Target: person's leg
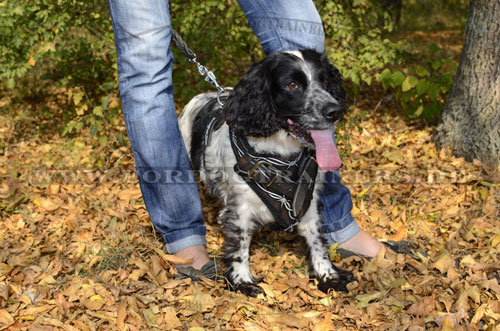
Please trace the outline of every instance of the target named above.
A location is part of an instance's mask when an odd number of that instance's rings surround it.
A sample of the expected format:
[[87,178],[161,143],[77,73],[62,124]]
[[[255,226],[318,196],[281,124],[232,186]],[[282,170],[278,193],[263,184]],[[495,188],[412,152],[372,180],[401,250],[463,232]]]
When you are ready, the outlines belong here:
[[[278,51],[302,49],[315,49],[320,52],[324,51],[325,37],[320,16],[311,0],[238,0],[255,34],[261,39],[261,43],[266,54]],[[381,248],[381,244],[361,229],[350,213],[352,209],[352,202],[349,189],[340,183],[339,171],[327,173],[325,181],[325,188],[320,198],[323,204],[322,214],[325,235],[329,245],[338,242],[340,247],[368,256],[375,256]]]
[[315,49],[319,52],[324,52],[324,42],[325,38],[321,19],[312,1],[308,0],[237,0],[243,10],[248,21],[254,32],[261,40],[261,44],[266,54],[278,51],[304,49]]
[[110,0],[109,5],[114,31],[118,62],[119,84],[125,122],[135,161],[141,189],[146,206],[153,223],[166,241],[166,248],[169,253],[175,253],[184,258],[194,258],[196,266],[202,264],[203,260],[209,261],[204,246],[206,242],[205,237],[206,231],[202,215],[200,198],[196,183],[193,179],[190,163],[178,126],[173,98],[172,73],[173,56],[170,50],[171,27],[168,0],[133,1],[121,0]]
[[341,184],[339,170],[326,173],[325,180],[325,187],[320,198],[324,207],[322,209],[322,217],[324,221],[324,230],[328,245],[335,243],[339,243],[339,247],[349,250],[362,255],[372,257],[376,256],[382,246],[380,242],[361,229],[351,214],[352,206],[352,200],[350,192],[348,188]]

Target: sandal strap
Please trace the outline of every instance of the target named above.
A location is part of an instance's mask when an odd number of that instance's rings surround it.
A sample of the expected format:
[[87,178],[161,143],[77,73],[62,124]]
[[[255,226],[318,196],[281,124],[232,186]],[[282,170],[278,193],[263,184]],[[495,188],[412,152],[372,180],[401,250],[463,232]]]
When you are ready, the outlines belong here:
[[209,261],[198,270],[191,266],[182,266],[176,267],[177,274],[173,278],[181,279],[190,278],[195,281],[199,280],[200,276],[202,276],[212,280],[219,280],[223,279],[222,276],[222,272],[219,265],[213,261]]

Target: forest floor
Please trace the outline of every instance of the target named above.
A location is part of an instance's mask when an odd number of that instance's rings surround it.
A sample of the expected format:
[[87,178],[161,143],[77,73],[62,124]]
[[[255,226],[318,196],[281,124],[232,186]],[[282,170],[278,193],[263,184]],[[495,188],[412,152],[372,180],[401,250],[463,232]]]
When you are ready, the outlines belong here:
[[[444,330],[500,330],[500,182],[498,172],[486,170],[479,162],[469,163],[436,149],[431,140],[433,127],[403,118],[392,105],[378,104],[386,92],[375,89],[359,98],[346,120],[356,122],[357,128],[349,131],[349,150],[341,170],[343,183],[351,189],[354,205],[352,213],[362,228],[381,240],[406,240],[414,244],[416,258],[383,250],[378,257],[370,260],[359,257],[340,259],[333,245],[329,254],[337,266],[352,271],[358,280],[350,284],[348,293],[322,293],[308,277],[304,243],[294,234],[263,232],[254,238],[251,251],[251,270],[258,277],[263,277],[262,294],[255,298],[228,291],[226,285],[208,280],[196,282],[172,279],[174,256],[166,254],[161,237],[153,228],[142,199],[131,153],[127,146],[113,151],[98,150],[85,143],[85,137],[62,137],[56,133],[49,135],[35,134],[40,122],[23,111],[3,111],[12,108],[13,100],[6,94],[0,100],[0,138],[2,142],[0,198],[0,330],[143,330],[147,329],[200,330],[330,330],[334,329],[409,330],[439,329]],[[209,253],[215,257],[222,257],[223,238],[216,218],[221,204],[202,191]],[[92,165],[92,152],[108,154],[106,166],[99,170]]]

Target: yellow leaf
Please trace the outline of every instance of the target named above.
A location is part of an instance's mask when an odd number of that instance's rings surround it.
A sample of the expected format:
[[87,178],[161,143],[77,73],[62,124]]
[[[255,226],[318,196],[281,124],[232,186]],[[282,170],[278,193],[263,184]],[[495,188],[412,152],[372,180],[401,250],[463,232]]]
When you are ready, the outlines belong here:
[[416,117],[420,116],[423,112],[424,108],[423,105],[420,105],[414,113],[415,118]]
[[24,316],[19,316],[15,318],[18,320],[32,321],[35,320],[36,316],[34,315],[22,315]]
[[481,200],[486,201],[489,195],[489,191],[486,187],[482,187],[478,189],[478,190]]
[[94,295],[89,298],[91,301],[95,301],[104,302],[104,298],[98,294]]
[[59,207],[60,206],[49,199],[40,197],[41,198],[35,198],[33,201],[36,205],[46,210],[47,211],[54,211],[58,209]]
[[60,188],[60,184],[51,184],[49,187],[50,193],[52,194],[56,194],[58,193]]
[[81,141],[77,140],[75,140],[73,144],[74,146],[78,148],[82,148],[85,147],[85,143]]
[[481,320],[485,313],[488,308],[488,304],[484,304],[477,308],[475,313],[470,323],[475,325],[476,324]]
[[363,190],[358,194],[356,195],[360,198],[362,198],[370,189],[370,187],[369,187],[367,188],[366,188]]
[[500,233],[498,233],[492,240],[492,247],[496,248],[495,247],[500,243]]
[[77,92],[73,95],[73,100],[75,105],[78,105],[81,101],[82,100],[84,95],[83,92],[79,91]]
[[3,309],[0,309],[0,325],[2,328],[7,327],[14,323],[14,319],[7,310]]
[[442,326],[444,327],[448,327],[449,328],[454,329],[454,325],[451,322],[448,315],[447,317],[446,315],[446,319],[444,321]]
[[331,245],[330,244],[329,251],[329,256],[330,260],[335,261],[337,254],[336,249],[337,251],[338,243],[336,243]]
[[76,113],[79,117],[80,116],[84,115],[85,111],[89,108],[88,107],[87,105],[83,105],[83,106],[76,108]]
[[319,300],[318,299],[318,303],[327,307],[331,307],[333,303],[330,297],[325,297],[323,298]]
[[33,57],[32,55],[31,55],[28,61],[28,64],[33,67],[36,65],[36,61]]
[[44,277],[41,281],[40,279],[39,285],[48,285],[55,284],[56,282],[56,281],[53,276],[49,275],[50,276]]

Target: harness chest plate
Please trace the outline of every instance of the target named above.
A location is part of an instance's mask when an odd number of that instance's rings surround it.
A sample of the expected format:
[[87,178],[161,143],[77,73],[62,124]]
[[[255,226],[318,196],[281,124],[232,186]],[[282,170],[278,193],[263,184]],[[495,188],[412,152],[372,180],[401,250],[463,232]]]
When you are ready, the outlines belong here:
[[239,174],[265,204],[276,220],[282,230],[291,232],[308,209],[312,200],[318,168],[310,150],[304,150],[286,160],[278,158],[274,155],[259,154],[254,151],[244,136],[239,136],[230,130],[231,145],[237,161],[234,167],[235,172]]

